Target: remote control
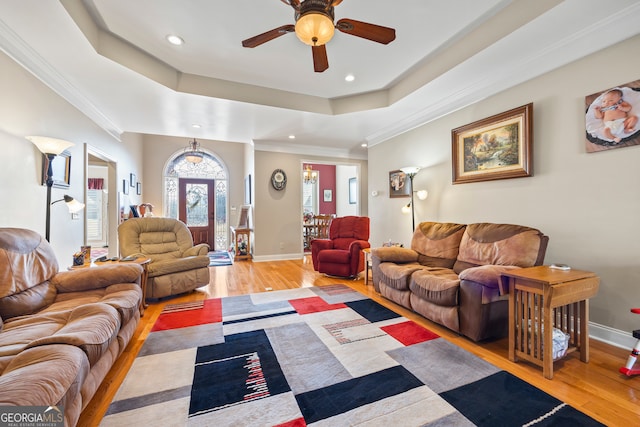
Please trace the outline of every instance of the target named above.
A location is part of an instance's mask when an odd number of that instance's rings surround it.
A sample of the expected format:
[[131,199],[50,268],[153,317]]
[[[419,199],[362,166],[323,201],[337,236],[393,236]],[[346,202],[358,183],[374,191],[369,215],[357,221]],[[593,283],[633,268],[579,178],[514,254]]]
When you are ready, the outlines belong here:
[[571,268],[571,267],[565,264],[564,264],[555,263],[550,265],[550,268],[554,269],[565,270],[570,270]]

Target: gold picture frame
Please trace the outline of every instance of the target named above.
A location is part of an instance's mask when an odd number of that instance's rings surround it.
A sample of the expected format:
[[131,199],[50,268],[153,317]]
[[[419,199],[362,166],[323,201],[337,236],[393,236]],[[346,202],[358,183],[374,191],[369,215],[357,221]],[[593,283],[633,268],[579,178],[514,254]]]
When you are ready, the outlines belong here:
[[457,128],[452,130],[452,180],[455,184],[523,177],[529,177],[533,175],[533,103],[525,105]]

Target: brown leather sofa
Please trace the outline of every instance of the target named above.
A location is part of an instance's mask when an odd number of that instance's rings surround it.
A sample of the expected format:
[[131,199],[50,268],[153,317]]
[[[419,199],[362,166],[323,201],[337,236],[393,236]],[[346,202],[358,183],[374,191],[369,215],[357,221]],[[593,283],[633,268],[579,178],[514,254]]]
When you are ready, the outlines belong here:
[[120,251],[121,256],[143,256],[151,259],[148,268],[148,277],[146,293],[146,299],[157,299],[184,293],[208,284],[210,279],[209,268],[210,260],[208,256],[209,246],[203,243],[194,246],[191,233],[186,225],[182,222],[173,218],[149,217],[128,219],[118,227]]
[[372,269],[374,288],[383,296],[435,322],[476,341],[505,336],[508,330],[508,296],[500,293],[499,284],[501,273],[509,270],[542,264],[549,238],[537,229],[523,226],[507,224],[478,223],[469,225],[450,223],[423,222],[416,229],[412,237],[411,248],[393,247],[372,248]]
[[50,244],[34,231],[14,228],[0,228],[0,406],[63,406],[65,425],[72,426],[76,424],[82,410],[89,402],[115,361],[128,344],[139,322],[142,294],[140,286],[142,267],[133,263],[112,265],[58,272],[58,263]]

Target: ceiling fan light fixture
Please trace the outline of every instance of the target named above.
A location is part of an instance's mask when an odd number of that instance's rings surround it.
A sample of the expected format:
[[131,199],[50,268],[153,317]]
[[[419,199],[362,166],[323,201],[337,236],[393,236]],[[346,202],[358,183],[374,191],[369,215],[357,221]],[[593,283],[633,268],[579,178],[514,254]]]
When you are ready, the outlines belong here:
[[331,40],[334,34],[335,29],[333,21],[331,17],[325,13],[320,11],[311,11],[300,16],[295,25],[295,32],[298,38],[304,43],[311,46],[320,46],[325,44]]

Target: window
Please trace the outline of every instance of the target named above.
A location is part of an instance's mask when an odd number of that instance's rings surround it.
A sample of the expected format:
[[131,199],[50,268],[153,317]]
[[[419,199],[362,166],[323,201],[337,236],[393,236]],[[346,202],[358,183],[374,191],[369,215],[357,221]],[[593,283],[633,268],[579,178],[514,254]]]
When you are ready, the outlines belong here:
[[185,178],[212,179],[215,184],[215,222],[214,226],[215,246],[212,250],[227,250],[229,246],[227,204],[228,206],[228,176],[226,168],[219,159],[205,151],[202,162],[195,164],[187,161],[184,157],[184,153],[177,154],[173,159],[169,161],[164,176],[164,204],[166,217],[178,218],[178,179]]

